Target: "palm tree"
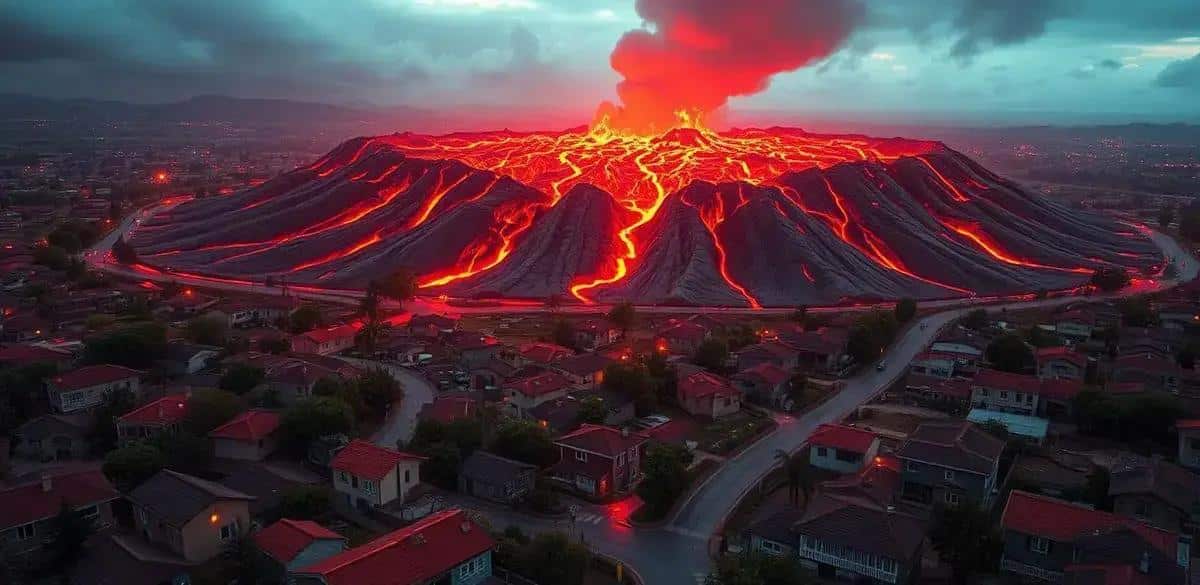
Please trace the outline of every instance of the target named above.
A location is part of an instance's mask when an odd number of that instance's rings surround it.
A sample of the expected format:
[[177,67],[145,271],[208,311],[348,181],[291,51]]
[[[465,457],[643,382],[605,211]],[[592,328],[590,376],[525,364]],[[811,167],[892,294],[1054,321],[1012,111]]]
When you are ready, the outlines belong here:
[[811,496],[814,485],[807,459],[802,452],[791,453],[779,448],[775,453],[775,457],[786,476],[789,490],[789,499],[793,505],[798,507],[800,494],[804,493],[804,501],[806,506]]

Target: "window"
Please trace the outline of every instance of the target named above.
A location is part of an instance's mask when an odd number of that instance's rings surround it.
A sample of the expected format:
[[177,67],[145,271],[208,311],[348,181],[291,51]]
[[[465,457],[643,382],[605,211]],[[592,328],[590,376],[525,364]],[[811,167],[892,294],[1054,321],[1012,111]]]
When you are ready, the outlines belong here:
[[351,487],[355,489],[359,488],[359,481],[357,477],[352,475],[351,474],[350,479]]
[[960,502],[960,498],[958,494],[952,491],[947,491],[945,495],[945,502],[949,505],[953,506],[957,506]]
[[579,461],[584,462],[588,461],[588,453],[581,451],[575,450],[575,459]]
[[221,526],[220,531],[220,539],[223,541],[236,537],[238,533],[238,523],[236,519],[234,521],[228,524]]
[[999,396],[1002,399],[1007,399],[1008,392],[1006,391],[1000,391]]
[[339,471],[338,473],[338,477],[339,481],[343,483],[347,483],[348,479],[347,474],[343,471]]
[[817,449],[817,453],[818,457],[826,457],[827,455],[827,448],[825,447],[818,447]]
[[1044,537],[1031,536],[1029,539],[1029,549],[1033,552],[1045,555],[1049,553],[1050,547],[1050,541]]
[[1145,518],[1150,516],[1150,505],[1148,501],[1142,500],[1137,500],[1135,504],[1135,516],[1141,518]]
[[920,470],[919,464],[913,461],[906,461],[905,467],[907,471],[912,472],[916,472]]
[[625,462],[625,453],[622,452],[617,455],[616,460],[616,466],[619,467],[623,466]]
[[92,505],[84,508],[80,508],[76,511],[85,519],[94,522],[99,518],[99,510],[98,505]]
[[862,455],[854,452],[842,450],[835,450],[835,457],[838,461],[850,463],[856,463],[861,461]]
[[35,533],[34,527],[34,523],[28,523],[30,524],[20,525],[16,529],[17,540],[27,540],[34,537]]
[[780,555],[784,553],[784,548],[778,543],[764,539],[760,541],[760,547],[763,552],[774,555]]
[[411,471],[410,469],[406,469],[404,473],[404,481],[406,484],[411,482]]
[[946,469],[948,470],[944,470],[944,479],[947,481],[953,481],[955,478],[955,472],[952,470]]
[[362,488],[365,493],[370,494],[375,494],[375,483],[370,480],[362,480]]

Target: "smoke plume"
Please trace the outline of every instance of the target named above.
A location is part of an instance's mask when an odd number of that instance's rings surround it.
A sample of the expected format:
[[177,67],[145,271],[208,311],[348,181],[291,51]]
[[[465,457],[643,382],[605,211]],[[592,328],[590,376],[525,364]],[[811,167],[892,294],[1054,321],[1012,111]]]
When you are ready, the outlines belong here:
[[766,89],[772,76],[818,62],[838,50],[864,18],[865,9],[858,0],[637,0],[636,11],[651,28],[632,30],[623,35],[611,55],[611,65],[623,78],[616,88],[621,104],[604,103],[598,115],[607,115],[615,127],[640,132],[660,131],[673,125],[679,110],[708,114],[723,107],[731,97],[750,95]]

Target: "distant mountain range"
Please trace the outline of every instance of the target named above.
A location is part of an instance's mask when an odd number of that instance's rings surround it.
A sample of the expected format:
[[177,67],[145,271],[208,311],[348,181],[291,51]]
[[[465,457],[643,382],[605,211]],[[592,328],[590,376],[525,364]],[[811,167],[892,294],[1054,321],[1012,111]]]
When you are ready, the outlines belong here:
[[311,124],[316,121],[328,124],[378,122],[382,120],[401,122],[405,120],[427,119],[434,114],[430,111],[404,107],[374,108],[356,108],[320,103],[273,99],[247,99],[216,95],[197,96],[184,101],[158,104],[140,104],[117,101],[86,99],[55,99],[22,94],[0,94],[0,119],[12,120],[25,119],[73,120],[87,122],[123,121],[163,122],[200,121],[255,125],[268,125],[298,123]]

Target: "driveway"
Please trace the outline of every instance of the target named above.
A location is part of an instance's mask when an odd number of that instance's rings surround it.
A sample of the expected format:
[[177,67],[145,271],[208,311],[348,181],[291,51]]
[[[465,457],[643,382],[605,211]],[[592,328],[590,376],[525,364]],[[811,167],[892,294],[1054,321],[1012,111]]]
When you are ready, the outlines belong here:
[[423,406],[432,402],[436,392],[433,386],[422,376],[402,367],[372,360],[343,357],[342,359],[357,366],[367,368],[382,368],[401,384],[404,394],[402,400],[394,404],[389,415],[382,426],[372,437],[372,442],[380,446],[394,449],[400,441],[406,442],[411,439],[417,425],[417,417]]

